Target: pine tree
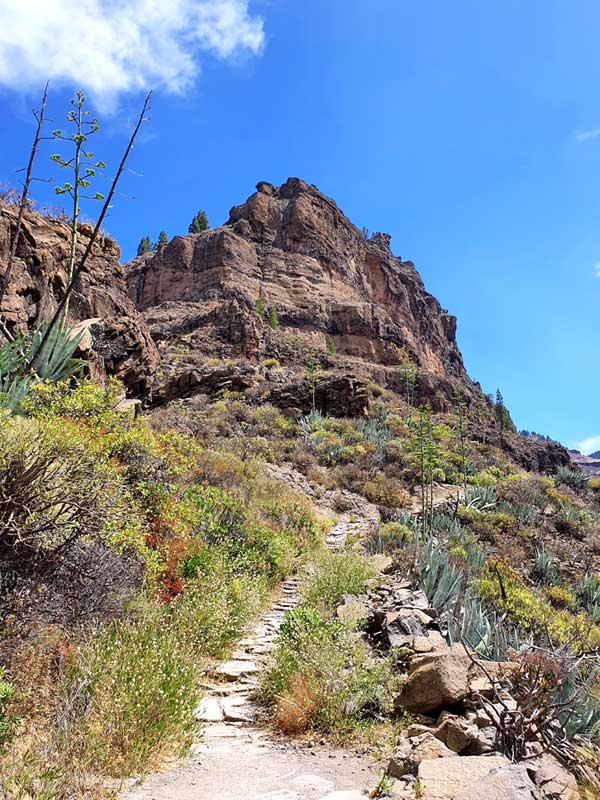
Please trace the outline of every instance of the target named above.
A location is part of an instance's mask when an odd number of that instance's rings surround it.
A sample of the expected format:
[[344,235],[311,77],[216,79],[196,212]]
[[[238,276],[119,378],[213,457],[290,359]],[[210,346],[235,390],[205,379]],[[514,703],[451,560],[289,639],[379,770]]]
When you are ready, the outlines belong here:
[[156,251],[162,249],[168,242],[168,238],[167,234],[164,230],[159,233],[158,240],[153,249]]
[[265,316],[265,309],[263,301],[259,295],[255,302],[255,309],[261,320],[264,320]]
[[505,430],[514,433],[516,432],[516,427],[513,422],[509,411],[504,402],[503,397],[499,389],[496,391],[495,409],[495,413],[501,432]]
[[149,236],[144,236],[146,237],[142,237],[138,246],[137,253],[138,256],[146,253],[151,252],[152,248],[151,240]]
[[269,324],[271,328],[276,329],[280,327],[280,323],[277,315],[276,310],[272,305],[269,309]]
[[196,234],[206,230],[209,228],[209,224],[208,219],[206,213],[201,209],[194,217],[189,225],[188,232]]

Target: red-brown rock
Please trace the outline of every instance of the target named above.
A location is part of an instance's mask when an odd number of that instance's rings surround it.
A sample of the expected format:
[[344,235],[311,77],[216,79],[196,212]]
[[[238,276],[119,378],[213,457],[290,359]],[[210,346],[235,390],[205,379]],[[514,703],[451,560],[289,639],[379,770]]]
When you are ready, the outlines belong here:
[[[120,378],[131,394],[146,395],[150,392],[153,377],[158,361],[158,353],[145,325],[127,294],[119,247],[111,238],[104,236],[98,240],[72,295],[69,311],[69,320],[72,324],[93,318],[99,319],[90,327],[92,355],[92,370],[95,374],[110,373]],[[16,257],[0,302],[0,312],[11,330],[32,330],[39,321],[52,316],[65,289],[70,230],[64,222],[48,218],[32,212],[26,212]],[[14,232],[17,209],[13,205],[0,204],[0,287],[4,282],[11,238]],[[82,252],[92,232],[90,225],[80,224],[79,229],[79,244]]]

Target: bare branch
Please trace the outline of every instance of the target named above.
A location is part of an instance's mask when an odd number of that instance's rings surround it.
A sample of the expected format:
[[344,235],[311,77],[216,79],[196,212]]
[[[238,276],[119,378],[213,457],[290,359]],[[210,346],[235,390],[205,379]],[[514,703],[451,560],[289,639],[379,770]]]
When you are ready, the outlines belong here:
[[102,223],[110,206],[111,201],[116,190],[118,182],[125,168],[126,163],[145,117],[152,93],[150,90],[145,99],[138,120],[125,150],[118,169],[99,216],[95,227],[82,256],[77,265],[66,288],[65,293],[56,310],[54,315],[43,336],[39,345],[31,357],[28,366],[30,370],[35,359],[44,346],[52,330],[59,320],[73,290],[76,281],[83,270],[101,229]]
[[[26,170],[26,177],[24,182],[20,200],[15,232],[10,250],[5,273],[0,284],[0,306],[7,287],[14,260],[15,259],[21,231],[23,218],[28,202],[29,187],[32,179],[32,171],[37,152],[44,120],[48,89],[48,83],[47,81],[44,91],[39,115],[34,109],[34,116],[37,121],[36,129],[30,153],[29,161]],[[8,334],[9,341],[13,341],[15,338]],[[3,326],[3,332],[6,336],[6,326]]]

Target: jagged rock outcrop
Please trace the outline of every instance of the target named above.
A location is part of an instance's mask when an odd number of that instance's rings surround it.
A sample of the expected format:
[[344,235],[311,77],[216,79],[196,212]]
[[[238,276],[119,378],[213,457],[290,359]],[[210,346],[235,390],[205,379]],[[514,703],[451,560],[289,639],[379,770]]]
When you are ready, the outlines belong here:
[[[176,237],[157,253],[140,256],[127,266],[129,294],[143,314],[155,338],[166,347],[184,338],[192,350],[210,341],[210,355],[242,356],[256,360],[269,356],[282,357],[287,363],[294,358],[293,335],[316,347],[335,349],[336,354],[361,363],[367,371],[375,365],[394,366],[409,356],[419,367],[424,398],[443,409],[458,385],[469,394],[474,392],[455,339],[456,322],[425,289],[413,264],[392,255],[389,235],[376,234],[367,240],[332,201],[306,182],[292,178],[278,188],[264,182],[257,185],[257,191],[243,204],[232,209],[226,225],[199,234]],[[273,308],[281,327],[275,332],[255,310],[258,297],[268,312]]]
[[[378,233],[367,239],[329,198],[305,182],[293,177],[278,188],[262,181],[247,202],[233,208],[225,225],[201,233],[179,236],[157,251],[137,257],[125,267],[128,289],[163,354],[155,395],[159,401],[232,387],[253,389],[257,396],[284,407],[309,410],[312,399],[306,383],[307,353],[317,351],[328,381],[320,379],[318,406],[332,415],[355,416],[366,412],[368,380],[403,393],[403,379],[397,365],[409,358],[418,368],[415,403],[428,402],[436,412],[452,409],[457,394],[468,400],[482,400],[480,387],[468,378],[456,340],[456,321],[425,289],[413,263],[392,255],[389,235]],[[529,469],[554,472],[556,465],[570,463],[562,446],[510,434],[502,436],[489,405],[485,437],[509,452],[516,461]],[[260,391],[240,362],[254,363],[274,357],[284,369]],[[228,376],[224,385],[208,377],[206,363],[226,361]]]
[[[115,375],[123,381],[131,394],[147,396],[150,392],[158,358],[157,349],[144,323],[127,294],[118,244],[107,236],[102,236],[98,241],[84,271],[77,283],[70,303],[69,320],[72,324],[91,319],[95,320],[89,329],[92,367],[96,374],[104,372]],[[0,301],[0,311],[10,330],[32,330],[39,320],[51,318],[65,289],[70,230],[64,222],[48,218],[29,211],[24,218],[17,254]],[[4,282],[11,238],[14,233],[17,210],[14,206],[0,203],[0,287]],[[93,230],[89,225],[82,223],[79,227],[79,242],[82,252]]]

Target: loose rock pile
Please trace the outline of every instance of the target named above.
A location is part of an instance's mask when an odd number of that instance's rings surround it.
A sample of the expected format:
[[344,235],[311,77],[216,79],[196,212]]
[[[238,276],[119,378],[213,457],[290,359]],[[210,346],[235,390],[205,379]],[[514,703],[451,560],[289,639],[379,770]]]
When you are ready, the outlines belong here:
[[[529,746],[529,759],[518,764],[512,763],[500,750],[496,729],[490,718],[490,711],[516,708],[516,701],[501,686],[503,676],[515,666],[509,663],[480,662],[461,644],[448,645],[442,635],[435,610],[431,608],[423,592],[413,589],[409,582],[390,577],[385,584],[370,594],[354,599],[365,608],[366,631],[373,643],[384,649],[394,648],[406,663],[407,675],[395,699],[395,709],[398,713],[411,712],[419,721],[408,726],[389,761],[388,772],[406,787],[399,795],[407,798],[416,796],[426,800],[578,800],[580,796],[575,778],[533,738]],[[349,597],[338,611],[341,615],[353,600]]]

